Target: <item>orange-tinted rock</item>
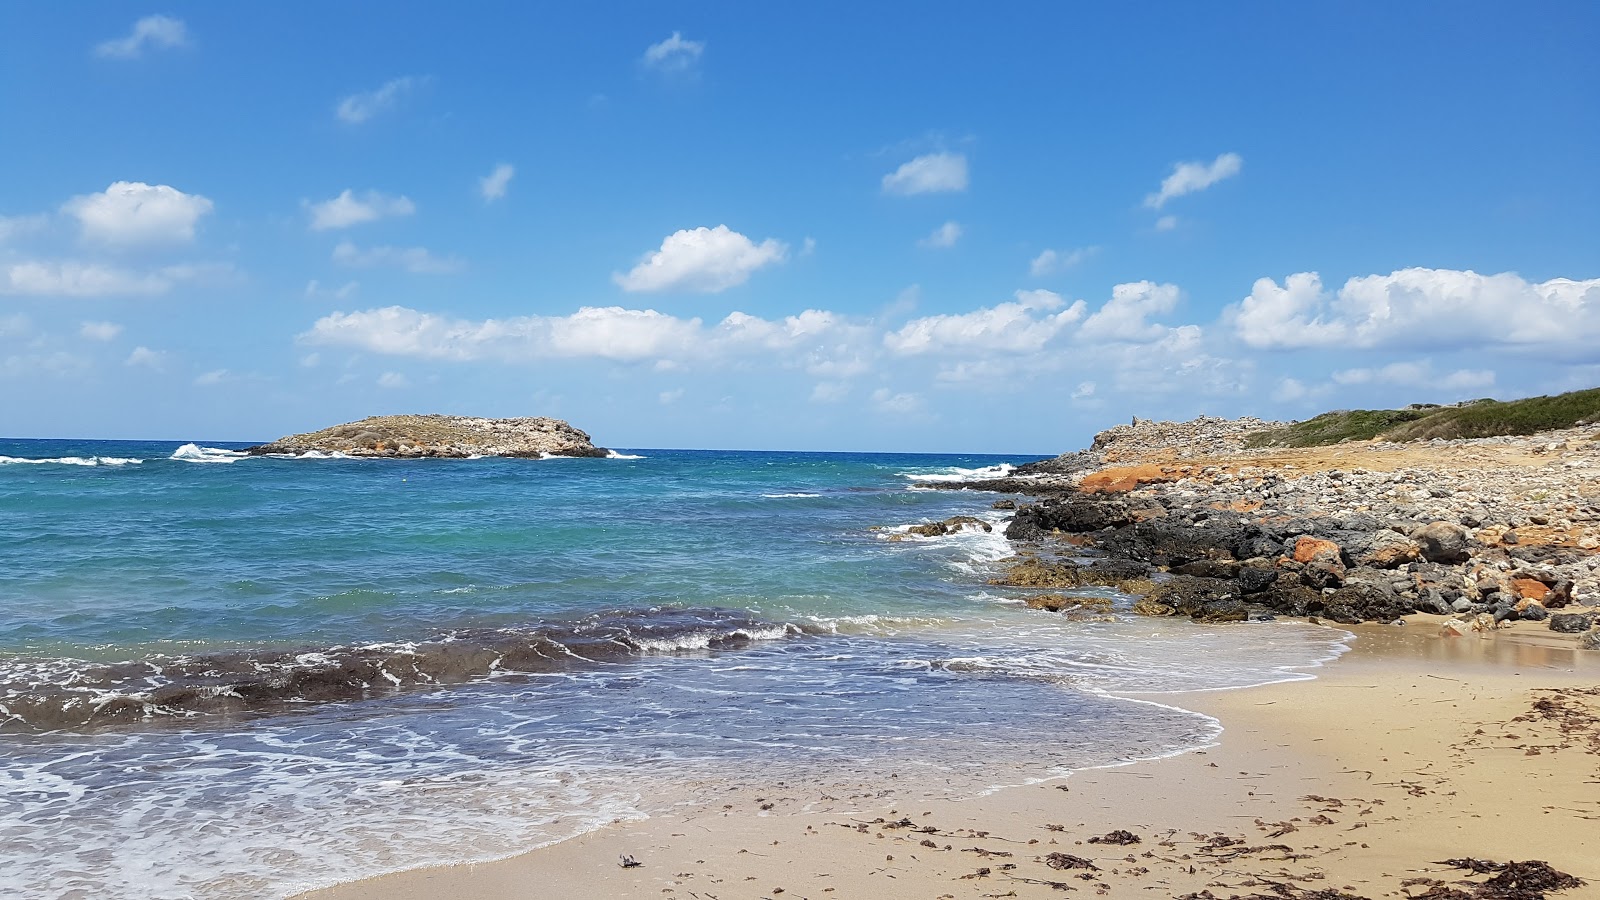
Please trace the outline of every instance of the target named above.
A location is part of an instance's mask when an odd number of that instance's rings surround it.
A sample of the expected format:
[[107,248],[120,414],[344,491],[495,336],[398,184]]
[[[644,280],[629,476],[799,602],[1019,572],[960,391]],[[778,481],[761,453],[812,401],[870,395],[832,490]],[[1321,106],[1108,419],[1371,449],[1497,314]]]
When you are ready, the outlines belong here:
[[1520,577],[1511,579],[1511,585],[1517,596],[1522,599],[1529,599],[1542,601],[1548,593],[1548,587],[1542,582],[1533,578]]
[[1330,563],[1340,563],[1341,550],[1338,544],[1327,540],[1306,536],[1302,536],[1297,539],[1294,548],[1293,557],[1294,561],[1304,564],[1315,562]]
[[1176,480],[1182,474],[1170,468],[1151,464],[1135,466],[1104,469],[1087,475],[1079,484],[1079,490],[1086,493],[1120,493],[1133,490],[1143,484],[1165,483]]

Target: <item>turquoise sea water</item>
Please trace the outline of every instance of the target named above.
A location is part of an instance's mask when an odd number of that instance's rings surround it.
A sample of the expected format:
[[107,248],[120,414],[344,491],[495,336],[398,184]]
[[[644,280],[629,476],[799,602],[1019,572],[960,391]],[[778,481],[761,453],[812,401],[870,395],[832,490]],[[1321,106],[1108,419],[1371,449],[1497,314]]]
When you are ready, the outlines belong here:
[[[1340,633],[1292,622],[1214,628],[1117,614],[1112,621],[1077,622],[1020,608],[1020,593],[984,584],[993,562],[1010,554],[991,495],[918,489],[1026,460],[1012,457],[636,450],[608,459],[414,461],[244,458],[224,447],[151,442],[0,441],[0,895],[34,897],[269,897],[392,869],[512,853],[672,803],[694,784],[776,780],[821,786],[888,779],[918,795],[962,795],[1200,746],[1216,735],[1214,721],[1171,707],[1116,698],[1107,691],[1207,690],[1295,677],[1339,650]],[[906,524],[975,513],[996,526],[937,539],[897,540]]]

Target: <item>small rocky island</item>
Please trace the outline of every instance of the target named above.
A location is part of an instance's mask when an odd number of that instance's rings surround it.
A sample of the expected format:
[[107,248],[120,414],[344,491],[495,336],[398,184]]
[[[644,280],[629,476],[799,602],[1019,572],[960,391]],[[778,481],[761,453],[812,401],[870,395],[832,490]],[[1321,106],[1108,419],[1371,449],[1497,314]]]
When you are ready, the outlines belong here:
[[430,414],[377,416],[308,433],[287,436],[272,442],[245,449],[251,455],[284,454],[298,456],[319,454],[385,458],[466,458],[484,456],[531,458],[554,456],[577,457],[607,457],[610,451],[595,446],[587,433],[562,420],[544,417],[490,418]]

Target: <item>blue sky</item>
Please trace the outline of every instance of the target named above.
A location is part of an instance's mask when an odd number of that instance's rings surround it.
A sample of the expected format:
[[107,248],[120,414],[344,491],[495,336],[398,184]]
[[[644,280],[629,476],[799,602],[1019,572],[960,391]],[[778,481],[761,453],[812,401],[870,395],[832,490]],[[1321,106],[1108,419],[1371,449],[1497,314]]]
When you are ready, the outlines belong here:
[[967,4],[474,4],[464,11],[423,4],[175,4],[146,8],[121,3],[0,5],[0,434],[23,436],[262,440],[371,414],[416,411],[562,416],[609,446],[1059,452],[1132,415],[1305,417],[1323,409],[1530,395],[1600,384],[1600,119],[1599,7],[1589,4],[1154,4],[1103,9],[1024,3],[981,17]]

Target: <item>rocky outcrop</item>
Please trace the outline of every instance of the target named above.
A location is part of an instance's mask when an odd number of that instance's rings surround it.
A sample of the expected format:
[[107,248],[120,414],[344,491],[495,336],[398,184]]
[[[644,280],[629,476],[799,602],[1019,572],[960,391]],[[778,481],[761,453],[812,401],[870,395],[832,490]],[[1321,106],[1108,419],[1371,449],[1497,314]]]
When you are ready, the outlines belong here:
[[588,434],[561,420],[543,417],[487,418],[441,415],[377,416],[305,434],[291,435],[244,451],[253,455],[287,454],[297,456],[316,454],[387,458],[463,458],[483,456],[537,458],[552,456],[583,457],[605,457],[609,451],[594,446]]

